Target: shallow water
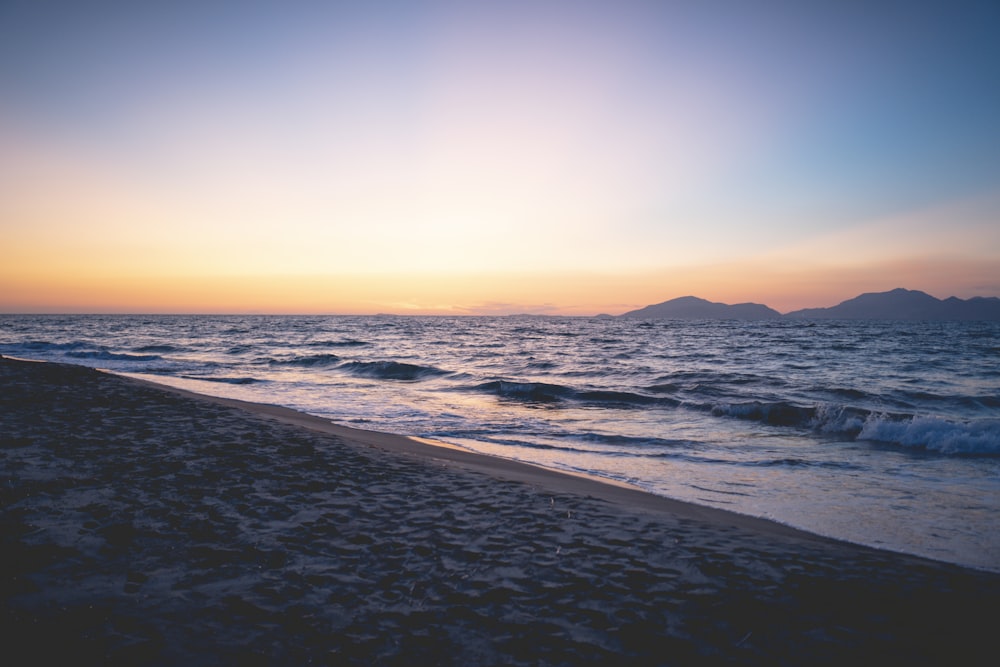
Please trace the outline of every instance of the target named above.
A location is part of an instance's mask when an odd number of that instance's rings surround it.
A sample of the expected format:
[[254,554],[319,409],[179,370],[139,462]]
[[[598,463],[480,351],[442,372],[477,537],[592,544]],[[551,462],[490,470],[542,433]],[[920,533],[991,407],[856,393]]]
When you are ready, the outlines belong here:
[[141,376],[205,393],[286,405],[345,424],[445,440],[478,451],[628,481],[654,493],[765,517],[841,539],[1000,571],[1000,323],[654,321],[615,319],[515,317],[1,316],[0,354],[88,365]]

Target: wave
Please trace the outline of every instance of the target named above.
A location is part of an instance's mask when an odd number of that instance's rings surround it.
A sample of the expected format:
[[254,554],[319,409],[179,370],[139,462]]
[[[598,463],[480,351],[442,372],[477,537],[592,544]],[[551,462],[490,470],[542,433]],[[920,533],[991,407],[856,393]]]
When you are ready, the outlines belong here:
[[525,382],[502,380],[496,380],[472,386],[473,391],[495,394],[503,398],[536,403],[554,403],[565,400],[575,401],[589,404],[615,406],[621,407],[659,405],[668,406],[677,406],[681,402],[668,398],[650,396],[631,392],[610,390],[579,390],[563,385],[538,382]]
[[689,487],[702,491],[719,494],[734,496],[752,497],[752,494],[744,492],[732,491],[727,491],[719,489],[714,489],[701,486],[691,483],[689,483]]
[[790,457],[766,460],[740,464],[749,467],[793,467],[816,468],[825,468],[843,470],[859,470],[863,467],[851,463],[831,461],[819,461]]
[[1000,396],[994,395],[969,395],[937,393],[923,390],[898,391],[898,393],[904,400],[919,404],[952,404],[974,409],[991,408],[1000,407]]
[[777,426],[802,426],[810,424],[815,417],[816,409],[812,407],[804,407],[784,402],[769,402],[751,401],[746,403],[730,404],[718,404],[710,406],[710,412],[715,416],[726,416],[755,421]]
[[685,407],[708,409],[714,416],[724,416],[757,421],[775,426],[796,427],[836,436],[882,443],[946,455],[987,456],[1000,456],[1000,420],[959,421],[938,417],[875,411],[841,405],[801,406],[784,402],[753,402],[704,406],[685,404]]
[[574,390],[561,385],[536,382],[519,382],[503,380],[496,380],[473,386],[474,390],[486,393],[493,393],[504,398],[520,400],[536,403],[553,403],[561,399],[573,396]]
[[[516,435],[512,437],[501,437],[492,431],[450,431],[434,433],[433,437],[446,441],[453,438],[466,438],[478,441],[528,449],[577,453],[610,458],[643,458],[676,457],[676,452],[688,451],[692,448],[700,448],[701,443],[687,440],[670,440],[652,437],[647,438],[641,437],[612,435],[589,432],[567,433],[561,434],[556,437],[567,440],[566,444],[519,439]],[[656,452],[655,449],[674,450],[670,452]]]
[[865,422],[857,438],[889,443],[942,454],[974,456],[1000,456],[1000,420],[990,420],[974,422],[955,422],[940,418],[915,416],[900,420],[884,415],[872,413]]
[[[0,345],[0,351],[14,355],[23,354],[30,356],[34,354],[50,352],[57,352],[68,358],[83,360],[144,362],[160,360],[163,358],[156,354],[135,354],[112,352],[108,348],[81,341],[63,342],[59,343],[47,341],[34,340],[22,343]],[[168,346],[146,346],[151,349],[136,349],[135,351],[155,352],[160,350],[151,348],[170,347]]]
[[[855,438],[859,435],[865,422],[872,414],[870,410],[837,404],[820,404],[814,408],[813,414],[806,426],[816,431],[836,435],[840,434]],[[898,415],[897,418],[903,419],[907,415]]]
[[869,399],[870,395],[866,392],[855,388],[834,386],[828,387],[817,385],[810,388],[809,391],[816,393],[825,393],[830,395],[852,400],[862,400]]
[[133,348],[133,352],[146,353],[156,353],[158,354],[180,352],[183,348],[167,344],[152,344]]
[[[488,434],[474,438],[479,441],[488,443],[533,450],[567,452],[572,453],[596,455],[600,456],[610,454],[620,457],[630,456],[630,454],[622,452],[603,452],[565,445],[554,445],[541,442],[498,437]],[[455,434],[445,433],[436,437],[445,440],[454,436],[464,437],[468,434],[463,433]]]
[[[834,404],[821,404],[814,406],[804,406],[782,401],[765,402],[761,401],[750,401],[741,403],[719,403],[708,405],[689,403],[683,403],[684,407],[710,412],[714,416],[730,417],[763,423],[774,426],[795,427],[807,429],[831,435],[844,436],[854,439],[859,436],[867,419],[871,416],[872,412],[866,409]],[[893,414],[892,419],[905,419],[908,415]]]
[[683,388],[679,385],[674,383],[659,383],[653,385],[647,386],[645,390],[655,393],[674,393],[679,391]]
[[77,359],[85,359],[105,361],[129,361],[142,362],[153,361],[163,359],[158,355],[139,355],[123,353],[116,353],[105,350],[80,350],[80,351],[68,351],[65,356]]
[[268,363],[273,366],[283,366],[306,367],[312,368],[319,367],[327,367],[339,364],[341,360],[339,356],[332,354],[317,354],[281,359],[269,359]]
[[46,341],[33,340],[15,344],[4,344],[3,349],[10,349],[40,351],[51,350],[55,351],[74,350],[84,348],[93,348],[92,344],[78,341],[63,343],[57,343]]
[[371,346],[370,342],[352,339],[338,341],[332,340],[313,341],[305,344],[306,347],[316,347],[320,348],[339,347],[354,347]]
[[666,398],[649,396],[630,392],[602,390],[576,392],[574,396],[575,399],[591,403],[604,404],[633,405],[639,406],[646,405],[667,405],[676,406],[681,402]]
[[[672,448],[697,449],[701,447],[702,443],[690,440],[664,439],[666,438],[633,436],[588,432],[581,432],[568,436],[574,439],[612,447],[623,447],[634,448],[639,450],[653,447]],[[620,453],[613,450],[612,454]]]
[[981,396],[977,396],[967,397],[962,399],[965,403],[971,407],[977,407],[1000,408],[1000,396],[983,395]]
[[394,361],[382,361],[366,362],[354,361],[341,364],[337,369],[359,376],[377,379],[398,380],[410,381],[423,379],[428,377],[450,375],[450,372],[431,366],[426,366]]
[[185,375],[181,375],[180,378],[203,381],[239,385],[255,384],[256,383],[267,382],[265,380],[249,377],[212,377]]

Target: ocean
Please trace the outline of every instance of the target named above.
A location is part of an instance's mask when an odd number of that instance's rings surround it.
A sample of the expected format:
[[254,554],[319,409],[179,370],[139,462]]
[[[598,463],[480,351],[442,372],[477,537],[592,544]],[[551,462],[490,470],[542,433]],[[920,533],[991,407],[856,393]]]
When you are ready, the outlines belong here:
[[437,439],[479,452],[627,482],[656,494],[761,517],[847,541],[1000,572],[1000,322],[702,321],[537,317],[0,315],[0,355],[92,366],[212,395],[287,406],[350,426]]

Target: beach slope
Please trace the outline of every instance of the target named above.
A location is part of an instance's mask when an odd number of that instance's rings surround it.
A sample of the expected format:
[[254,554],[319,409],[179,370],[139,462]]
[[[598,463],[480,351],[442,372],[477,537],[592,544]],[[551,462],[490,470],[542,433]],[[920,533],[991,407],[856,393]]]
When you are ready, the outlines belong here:
[[342,427],[286,409],[204,397],[79,367],[0,358],[0,632],[8,665],[71,661],[75,664],[609,664],[992,664],[992,611],[1000,599],[1000,576],[818,538],[775,524],[651,496],[631,489],[393,436]]

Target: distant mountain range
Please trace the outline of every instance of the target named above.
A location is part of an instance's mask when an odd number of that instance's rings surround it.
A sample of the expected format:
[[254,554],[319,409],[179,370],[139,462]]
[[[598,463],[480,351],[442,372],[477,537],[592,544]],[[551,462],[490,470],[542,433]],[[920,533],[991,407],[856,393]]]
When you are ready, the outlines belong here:
[[685,296],[625,313],[620,316],[624,318],[675,319],[734,319],[749,320],[782,318],[781,313],[762,304],[746,303],[731,305],[713,302],[693,296]]
[[722,319],[755,320],[784,318],[793,319],[920,320],[944,321],[953,320],[985,320],[1000,321],[1000,297],[975,297],[965,300],[955,297],[942,300],[920,291],[899,288],[887,292],[867,293],[828,308],[811,308],[794,311],[784,315],[766,305],[754,303],[744,303],[732,305],[712,302],[692,296],[682,297],[624,313],[621,318],[677,319]]

